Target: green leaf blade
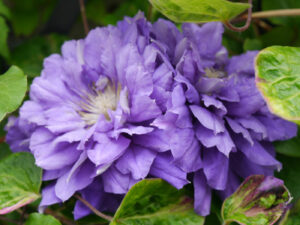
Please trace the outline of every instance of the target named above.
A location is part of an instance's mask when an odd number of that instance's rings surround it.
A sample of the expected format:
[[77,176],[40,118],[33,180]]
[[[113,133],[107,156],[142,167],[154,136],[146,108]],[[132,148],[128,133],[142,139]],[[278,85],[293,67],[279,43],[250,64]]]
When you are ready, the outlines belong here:
[[17,109],[20,105],[25,95],[27,88],[27,79],[22,70],[15,66],[12,66],[6,73],[0,76],[0,121],[4,118],[7,113],[10,113]]
[[45,215],[37,213],[32,213],[28,218],[28,219],[25,224],[26,225],[57,225],[61,225],[61,224],[58,220],[53,217],[49,215]]
[[0,16],[0,56],[4,56],[2,57],[7,58],[9,57],[9,51],[7,43],[7,41],[9,29],[3,17]]
[[176,22],[191,22],[198,23],[202,22],[221,21],[227,21],[237,16],[250,7],[250,4],[240,3],[234,3],[229,1],[223,0],[192,0],[188,1],[184,0],[150,0],[151,4],[158,10],[167,17],[172,20]]
[[6,5],[4,4],[2,0],[0,0],[0,15],[2,15],[9,19],[11,15],[10,16],[10,11]]
[[165,225],[177,225],[181,224],[198,225],[204,224],[204,218],[195,213],[193,207],[193,201],[184,194],[183,191],[179,191],[171,185],[160,179],[148,179],[140,182],[133,186],[125,197],[115,215],[113,220],[109,225],[116,225],[120,224],[125,225],[154,225],[158,224]]
[[13,154],[0,161],[0,214],[6,214],[32,202],[39,198],[40,196],[39,192],[41,184],[42,170],[35,165],[33,156],[29,153],[22,152],[20,153]]
[[256,59],[256,84],[266,101],[270,110],[275,114],[290,121],[300,124],[300,48],[290,47],[273,46],[265,49],[260,52]]

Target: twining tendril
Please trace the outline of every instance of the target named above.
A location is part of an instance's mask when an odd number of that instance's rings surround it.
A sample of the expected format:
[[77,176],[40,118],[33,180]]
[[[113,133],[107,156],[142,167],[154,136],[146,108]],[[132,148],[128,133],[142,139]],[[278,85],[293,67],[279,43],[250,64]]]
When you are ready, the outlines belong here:
[[233,31],[238,32],[242,32],[248,29],[251,24],[252,16],[252,0],[248,0],[248,3],[251,5],[248,10],[248,15],[247,20],[245,25],[241,27],[237,27],[231,24],[230,21],[225,21],[225,23],[224,23],[226,26],[227,27]]

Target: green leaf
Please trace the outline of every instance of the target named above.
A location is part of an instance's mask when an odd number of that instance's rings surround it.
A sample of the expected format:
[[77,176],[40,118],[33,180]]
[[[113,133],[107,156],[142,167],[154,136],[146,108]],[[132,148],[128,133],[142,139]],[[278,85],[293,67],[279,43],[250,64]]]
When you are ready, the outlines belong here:
[[36,213],[32,213],[28,218],[28,219],[25,224],[26,225],[61,225],[61,223],[56,219],[52,216],[51,215],[47,215]]
[[300,126],[298,129],[298,133],[297,137],[294,138],[286,141],[275,142],[275,148],[277,152],[287,156],[296,157],[300,157]]
[[289,192],[283,184],[284,182],[274,177],[266,177],[262,175],[254,175],[247,178],[240,186],[235,193],[225,200],[223,204],[222,211],[222,216],[224,220],[224,224],[229,224],[232,222],[236,222],[240,224],[247,225],[272,225],[280,218],[291,199]]
[[10,17],[10,11],[9,10],[3,2],[4,1],[0,0],[0,15],[2,15],[9,19]]
[[7,25],[3,17],[0,16],[0,56],[4,56],[2,57],[7,58],[9,57],[9,52],[7,43],[7,39],[9,30]]
[[300,124],[300,48],[290,47],[273,46],[265,49],[260,52],[256,59],[256,80],[257,86],[265,99],[270,109],[273,113],[286,119]]
[[17,109],[21,103],[25,95],[27,88],[27,79],[22,70],[15,66],[12,66],[6,73],[0,76],[0,121],[4,118],[7,113],[10,113]]
[[160,179],[148,179],[140,182],[133,186],[127,194],[116,212],[113,220],[110,225],[150,225],[179,225],[183,224],[194,225],[199,225],[204,224],[204,218],[198,215],[194,212],[192,199],[191,199],[184,194],[183,190],[179,191],[168,183]]
[[149,0],[155,8],[170,19],[176,22],[193,22],[198,23],[202,22],[219,21],[227,21],[237,16],[251,6],[249,4],[241,3],[234,3],[229,1],[223,0],[188,0],[190,1],[182,0]]
[[39,76],[42,69],[44,59],[51,54],[60,52],[61,46],[67,37],[55,34],[51,34],[46,36],[41,36],[33,38],[21,44],[14,49],[13,50],[11,55],[11,59],[10,63],[16,65],[22,69],[27,76],[32,77]]
[[23,152],[10,155],[6,158],[0,161],[0,214],[6,214],[14,210],[30,203],[34,201],[40,197],[39,190],[40,190],[42,174],[42,170],[35,165],[34,161],[34,157],[30,153]]

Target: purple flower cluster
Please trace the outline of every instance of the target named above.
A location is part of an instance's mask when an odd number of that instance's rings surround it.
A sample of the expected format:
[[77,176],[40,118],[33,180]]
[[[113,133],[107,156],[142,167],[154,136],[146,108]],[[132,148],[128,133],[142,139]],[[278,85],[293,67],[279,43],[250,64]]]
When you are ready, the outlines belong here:
[[[51,182],[43,189],[41,207],[68,200],[75,192],[79,192],[93,205],[100,210],[113,211],[118,205],[122,197],[133,184],[147,177],[160,177],[179,189],[192,181],[195,192],[195,211],[202,215],[209,215],[212,190],[216,190],[221,197],[225,197],[232,193],[239,184],[241,179],[251,174],[272,174],[275,169],[280,169],[281,165],[275,158],[271,142],[275,140],[283,140],[295,136],[297,129],[295,125],[273,116],[269,111],[255,86],[253,63],[256,52],[249,52],[244,55],[228,58],[227,50],[222,46],[223,26],[219,23],[210,23],[200,27],[194,24],[183,24],[181,33],[172,22],[160,20],[152,25],[146,21],[141,13],[134,18],[126,18],[115,26],[93,29],[84,40],[66,42],[62,48],[62,55],[55,54],[45,59],[41,76],[34,79],[30,89],[30,99],[22,105],[19,118],[11,117],[7,126],[7,140],[13,151],[30,151],[34,155],[37,165],[44,169],[43,180]],[[75,219],[81,218],[91,212],[78,201],[74,209]],[[189,173],[192,179],[186,178]]]

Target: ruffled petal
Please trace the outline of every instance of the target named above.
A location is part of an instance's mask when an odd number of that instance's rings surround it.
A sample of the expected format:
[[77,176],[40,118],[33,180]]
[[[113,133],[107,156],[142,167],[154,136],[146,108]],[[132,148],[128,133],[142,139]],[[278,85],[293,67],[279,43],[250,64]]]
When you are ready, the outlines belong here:
[[39,212],[42,213],[46,207],[57,203],[59,203],[62,201],[56,196],[55,191],[55,184],[53,183],[43,188],[42,193],[42,199],[39,206]]
[[195,105],[190,105],[190,108],[193,114],[198,120],[202,125],[208,129],[212,130],[215,133],[213,134],[217,134],[225,131],[224,122],[219,117],[212,113],[208,110],[202,107]]
[[117,161],[116,166],[121,173],[126,174],[131,173],[132,177],[136,180],[143,179],[147,176],[150,170],[152,164],[155,158],[157,153],[148,149],[136,145],[132,145],[132,146],[128,148],[125,154]]
[[153,176],[161,178],[165,180],[174,186],[178,189],[180,189],[185,185],[189,183],[187,179],[187,174],[173,164],[171,164],[172,157],[167,153],[162,153],[164,154],[159,154],[156,158],[151,168],[150,173]]
[[207,181],[202,171],[200,170],[194,174],[193,184],[194,186],[194,208],[196,212],[197,213],[202,216],[206,216],[210,214],[211,200],[211,188],[207,185]]
[[228,180],[229,160],[226,156],[215,149],[206,149],[203,153],[203,171],[206,177],[208,185],[212,188],[218,190],[224,190],[227,184]]
[[69,199],[75,192],[83,189],[92,183],[93,179],[94,178],[91,178],[94,172],[94,166],[91,162],[87,161],[86,161],[73,173],[71,177],[69,175],[70,171],[64,174],[64,175],[57,179],[57,182],[55,186],[55,192],[57,197],[63,201],[65,201]]
[[130,143],[130,140],[122,136],[121,136],[116,140],[108,138],[105,134],[96,134],[95,133],[94,138],[97,143],[93,149],[87,151],[88,158],[97,166],[105,164],[109,164],[111,163],[120,157],[125,151],[128,147]]
[[210,130],[200,125],[197,127],[196,134],[197,137],[203,145],[208,148],[214,147],[216,146],[218,150],[224,154],[225,156],[229,157],[230,152],[234,150],[235,149],[235,145],[230,136],[228,132],[225,130],[223,133],[215,134]]
[[104,174],[103,172],[102,179],[103,177],[104,190],[109,193],[120,194],[125,194],[138,180],[133,179],[131,175],[129,174],[125,174],[125,175],[113,166],[111,166]]

